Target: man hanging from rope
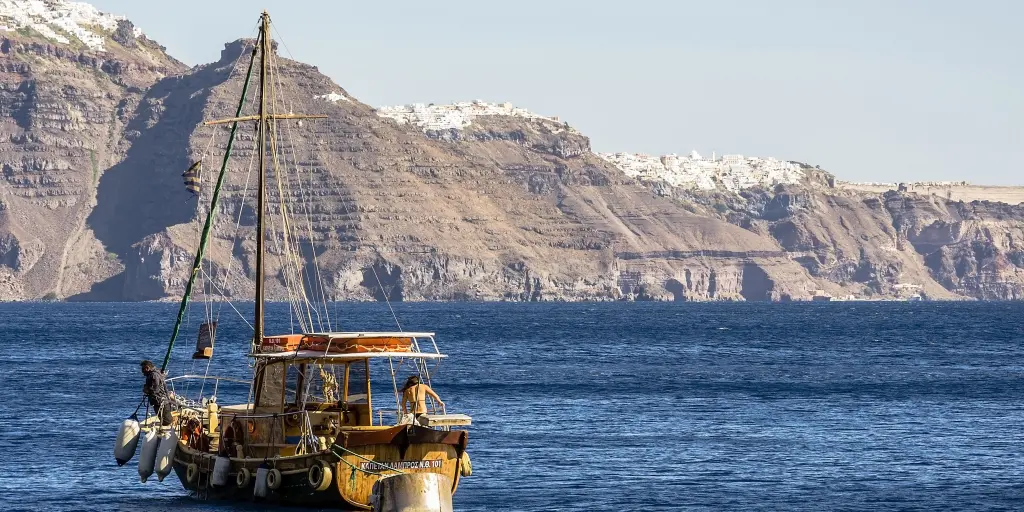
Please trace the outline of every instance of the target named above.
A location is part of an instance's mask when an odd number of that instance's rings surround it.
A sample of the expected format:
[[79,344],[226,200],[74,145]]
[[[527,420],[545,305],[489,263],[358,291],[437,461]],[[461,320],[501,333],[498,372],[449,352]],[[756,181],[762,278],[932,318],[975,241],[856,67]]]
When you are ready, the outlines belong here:
[[153,408],[155,413],[160,419],[162,425],[168,425],[172,424],[171,403],[166,387],[165,377],[161,371],[149,360],[143,360],[141,363],[141,370],[146,379],[143,389],[143,393],[148,399],[150,404]]

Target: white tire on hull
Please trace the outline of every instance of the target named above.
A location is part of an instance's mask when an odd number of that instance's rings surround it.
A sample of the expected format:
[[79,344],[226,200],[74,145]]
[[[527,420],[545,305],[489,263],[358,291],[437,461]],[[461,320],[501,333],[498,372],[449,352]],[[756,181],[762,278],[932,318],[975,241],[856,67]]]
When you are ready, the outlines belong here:
[[146,482],[153,473],[155,464],[156,456],[160,441],[160,438],[155,428],[150,428],[143,436],[142,445],[139,457],[138,470],[141,482]]
[[230,459],[227,457],[220,456],[215,459],[211,482],[213,486],[220,487],[226,486],[228,483],[230,468]]
[[236,486],[241,489],[246,487],[250,484],[251,478],[251,473],[248,469],[243,467],[239,471],[236,475]]
[[157,474],[159,481],[163,481],[166,476],[173,470],[173,461],[179,440],[178,436],[173,429],[169,429],[160,436],[160,441],[156,458],[155,473]]
[[114,450],[114,456],[119,466],[122,466],[130,460],[135,454],[139,440],[140,428],[139,422],[132,417],[123,421],[119,429],[115,439]]
[[283,480],[283,476],[278,469],[270,469],[267,474],[267,487],[272,490],[276,490],[282,486]]

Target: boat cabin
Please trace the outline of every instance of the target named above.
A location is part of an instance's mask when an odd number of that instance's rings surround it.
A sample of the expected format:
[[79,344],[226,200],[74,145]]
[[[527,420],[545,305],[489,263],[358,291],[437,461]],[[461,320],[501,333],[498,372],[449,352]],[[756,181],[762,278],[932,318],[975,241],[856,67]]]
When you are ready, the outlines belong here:
[[[401,410],[402,391],[398,388],[408,374],[417,374],[429,385],[429,361],[437,362],[446,356],[438,352],[432,333],[380,332],[332,332],[295,335],[266,336],[250,355],[255,361],[255,375],[249,404],[225,407],[219,411],[223,422],[220,451],[236,457],[251,456],[293,455],[319,451],[332,444],[343,431],[384,429],[412,421],[411,416],[402,417]],[[470,424],[470,417],[463,415],[448,415],[435,404],[428,401],[428,413],[421,421],[427,426],[445,428]],[[379,392],[391,395],[375,410],[372,385],[376,381]],[[387,381],[389,389],[379,389]]]

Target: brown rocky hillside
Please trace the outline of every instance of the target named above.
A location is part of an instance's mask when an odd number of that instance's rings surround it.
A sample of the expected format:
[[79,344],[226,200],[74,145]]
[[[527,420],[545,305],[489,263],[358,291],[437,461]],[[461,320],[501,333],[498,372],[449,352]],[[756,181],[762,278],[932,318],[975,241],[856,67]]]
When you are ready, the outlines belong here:
[[[498,116],[478,119],[462,130],[428,131],[382,117],[309,65],[278,57],[279,109],[328,116],[324,121],[288,122],[282,164],[292,170],[284,187],[306,249],[303,265],[320,264],[322,293],[334,299],[381,299],[376,273],[391,298],[407,300],[600,300],[620,298],[682,300],[803,300],[819,289],[834,296],[903,297],[919,292],[929,298],[1018,298],[1024,291],[1023,207],[994,203],[966,203],[908,192],[873,193],[834,188],[832,176],[807,166],[805,183],[733,192],[697,192],[634,180],[592,152],[588,138],[556,121]],[[219,61],[188,70],[147,39],[114,41],[101,53],[46,42],[28,34],[9,34],[0,41],[0,124],[2,176],[0,183],[0,299],[153,300],[176,297],[184,287],[205,209],[182,186],[180,172],[202,155],[208,181],[223,154],[226,129],[201,126],[204,120],[233,116],[245,69],[235,64],[249,42],[227,43]],[[245,182],[254,147],[252,125],[240,125],[208,269],[228,294],[245,299],[252,293],[254,211],[239,206],[255,185]],[[284,298],[280,254],[271,243],[271,297]],[[271,181],[271,208],[280,208],[276,182]]]

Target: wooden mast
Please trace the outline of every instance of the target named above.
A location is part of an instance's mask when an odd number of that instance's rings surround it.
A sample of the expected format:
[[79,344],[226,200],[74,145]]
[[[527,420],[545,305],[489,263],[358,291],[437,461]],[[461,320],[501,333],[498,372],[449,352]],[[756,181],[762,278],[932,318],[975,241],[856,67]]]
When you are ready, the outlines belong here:
[[256,228],[257,234],[254,321],[254,347],[260,347],[265,333],[265,309],[264,305],[265,295],[265,250],[266,232],[265,219],[267,207],[266,186],[266,147],[269,124],[272,120],[327,118],[327,115],[281,114],[270,113],[267,108],[266,93],[268,85],[267,77],[269,64],[268,60],[273,50],[271,42],[269,14],[265,9],[261,15],[258,48],[260,54],[259,93],[259,107],[258,114],[254,116],[240,116],[236,112],[236,117],[206,122],[203,125],[212,125],[257,120],[257,130],[256,151],[259,155],[259,163],[257,224]]
[[260,41],[261,64],[259,79],[259,98],[257,152],[259,157],[258,191],[256,264],[255,289],[254,324],[254,346],[258,347],[262,342],[264,335],[264,298],[265,276],[264,258],[265,254],[265,223],[264,219],[266,207],[266,157],[265,153],[267,120],[266,105],[266,92],[269,45],[269,14],[265,9],[261,16]]
[[257,234],[254,321],[253,326],[254,330],[253,349],[257,348],[261,345],[265,332],[265,250],[266,234],[265,217],[267,213],[266,180],[266,152],[269,123],[273,120],[327,118],[327,115],[277,114],[268,111],[267,97],[269,58],[273,51],[271,42],[269,13],[264,9],[260,19],[260,27],[257,44],[254,53],[260,53],[259,94],[259,109],[257,115],[240,116],[240,109],[235,117],[204,122],[206,126],[228,123],[233,123],[234,127],[238,122],[257,121],[256,153],[260,155],[259,162],[257,224],[256,228]]

